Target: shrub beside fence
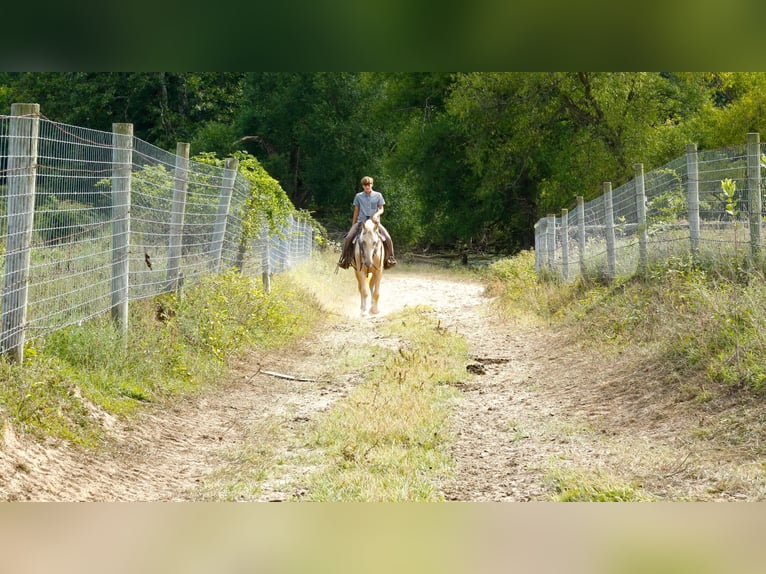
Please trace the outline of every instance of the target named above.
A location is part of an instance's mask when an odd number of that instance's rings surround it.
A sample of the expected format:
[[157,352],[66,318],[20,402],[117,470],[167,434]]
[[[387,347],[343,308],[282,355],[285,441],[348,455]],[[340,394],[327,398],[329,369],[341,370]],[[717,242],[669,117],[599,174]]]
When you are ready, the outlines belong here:
[[[763,219],[761,172],[764,152],[758,133],[749,133],[746,145],[699,152],[694,144],[687,146],[686,155],[645,174],[642,163],[635,165],[635,179],[613,190],[610,182],[604,182],[601,196],[587,202],[579,195],[573,212],[565,208],[560,215],[550,214],[535,223],[535,269],[538,274],[550,274],[568,281],[585,275],[609,279],[640,273],[653,261],[687,253],[696,258],[718,259],[755,266],[763,266]],[[729,180],[735,193],[728,197],[723,182]]]
[[253,191],[251,183],[237,171],[237,161],[230,157],[221,168],[189,160],[189,144],[179,143],[175,155],[132,136],[132,124],[114,124],[112,133],[61,124],[41,118],[38,104],[13,104],[10,116],[0,116],[0,258],[3,280],[0,350],[15,361],[22,361],[25,341],[110,311],[121,330],[127,329],[128,302],[180,288],[184,281],[237,266],[244,273],[262,276],[267,290],[270,273],[285,271],[311,255],[314,230],[305,216],[289,215],[274,232],[263,218],[260,232],[253,240],[244,235],[243,210]]

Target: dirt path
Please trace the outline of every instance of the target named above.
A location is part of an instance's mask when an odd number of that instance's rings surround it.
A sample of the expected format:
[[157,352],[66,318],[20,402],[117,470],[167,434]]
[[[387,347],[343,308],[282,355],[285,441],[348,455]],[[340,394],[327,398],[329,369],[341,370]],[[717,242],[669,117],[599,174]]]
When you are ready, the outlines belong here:
[[[116,440],[112,450],[90,454],[53,444],[35,444],[6,429],[0,449],[0,499],[50,501],[145,501],[242,499],[268,501],[294,499],[302,494],[301,480],[311,469],[301,466],[300,429],[359,383],[359,368],[337,373],[337,357],[350,345],[385,344],[367,324],[385,321],[388,314],[408,305],[431,305],[444,327],[456,329],[468,339],[472,356],[453,421],[455,478],[441,487],[447,501],[523,501],[547,499],[553,494],[553,477],[571,474],[634,484],[657,498],[706,500],[763,499],[763,478],[754,487],[749,467],[705,455],[705,449],[688,440],[695,424],[680,397],[642,371],[640,357],[624,357],[608,362],[594,353],[585,354],[550,329],[517,327],[497,322],[479,284],[394,272],[385,278],[379,316],[359,319],[355,300],[347,302],[348,317],[286,351],[249,357],[236,366],[236,378],[220,390],[168,408],[153,407],[134,425],[107,419]],[[222,491],[217,482],[219,469],[236,467],[243,452],[253,452],[264,460],[261,492],[257,497]],[[327,371],[332,356],[335,372]]]

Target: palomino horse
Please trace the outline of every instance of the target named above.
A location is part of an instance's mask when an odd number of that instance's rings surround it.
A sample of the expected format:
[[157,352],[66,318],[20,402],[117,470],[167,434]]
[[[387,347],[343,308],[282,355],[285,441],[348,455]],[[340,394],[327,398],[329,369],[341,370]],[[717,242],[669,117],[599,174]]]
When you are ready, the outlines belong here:
[[378,231],[378,224],[369,219],[363,223],[360,233],[355,242],[352,266],[354,267],[361,299],[361,304],[360,308],[363,315],[367,312],[368,299],[371,299],[370,312],[374,314],[378,313],[378,305],[379,291],[383,268],[384,249],[381,236]]

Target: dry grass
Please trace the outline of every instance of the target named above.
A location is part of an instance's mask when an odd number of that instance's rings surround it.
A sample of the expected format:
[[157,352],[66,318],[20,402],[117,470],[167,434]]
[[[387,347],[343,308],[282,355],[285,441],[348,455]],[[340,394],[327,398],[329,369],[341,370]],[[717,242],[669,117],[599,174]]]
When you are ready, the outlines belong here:
[[440,496],[436,487],[449,471],[451,462],[447,449],[451,439],[446,430],[450,406],[457,393],[449,384],[463,375],[467,351],[463,339],[440,328],[427,308],[417,308],[391,317],[383,328],[388,336],[394,336],[405,342],[395,351],[388,351],[376,369],[368,372],[365,382],[318,421],[311,436],[311,447],[324,463],[321,470],[309,478],[309,499],[319,501],[421,501],[438,500]]
[[[582,358],[572,358],[563,376],[576,382],[576,403],[573,410],[562,409],[562,419],[544,431],[563,446],[561,458],[551,461],[548,468],[558,499],[615,499],[698,500],[762,500],[766,498],[766,469],[761,461],[766,450],[766,408],[763,403],[766,344],[766,281],[758,274],[723,268],[681,257],[656,265],[644,276],[610,282],[541,283],[531,272],[532,259],[529,253],[498,268],[506,280],[498,289],[499,310],[509,316],[531,310],[542,320],[556,326],[570,347],[580,347]],[[576,412],[590,413],[589,425],[579,425]],[[539,383],[536,391],[554,394],[558,391]],[[594,428],[604,436],[593,437]],[[539,300],[533,305],[529,296]]]

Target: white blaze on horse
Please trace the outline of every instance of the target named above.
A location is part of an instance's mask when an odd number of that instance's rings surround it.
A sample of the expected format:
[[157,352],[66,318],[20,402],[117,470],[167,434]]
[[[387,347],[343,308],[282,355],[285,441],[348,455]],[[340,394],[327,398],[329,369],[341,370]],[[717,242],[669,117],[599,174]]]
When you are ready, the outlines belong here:
[[355,241],[352,265],[355,271],[361,300],[360,308],[362,315],[366,314],[368,302],[370,303],[369,313],[378,314],[378,304],[380,284],[383,270],[384,253],[383,240],[378,231],[378,224],[369,219],[362,225],[361,231]]

